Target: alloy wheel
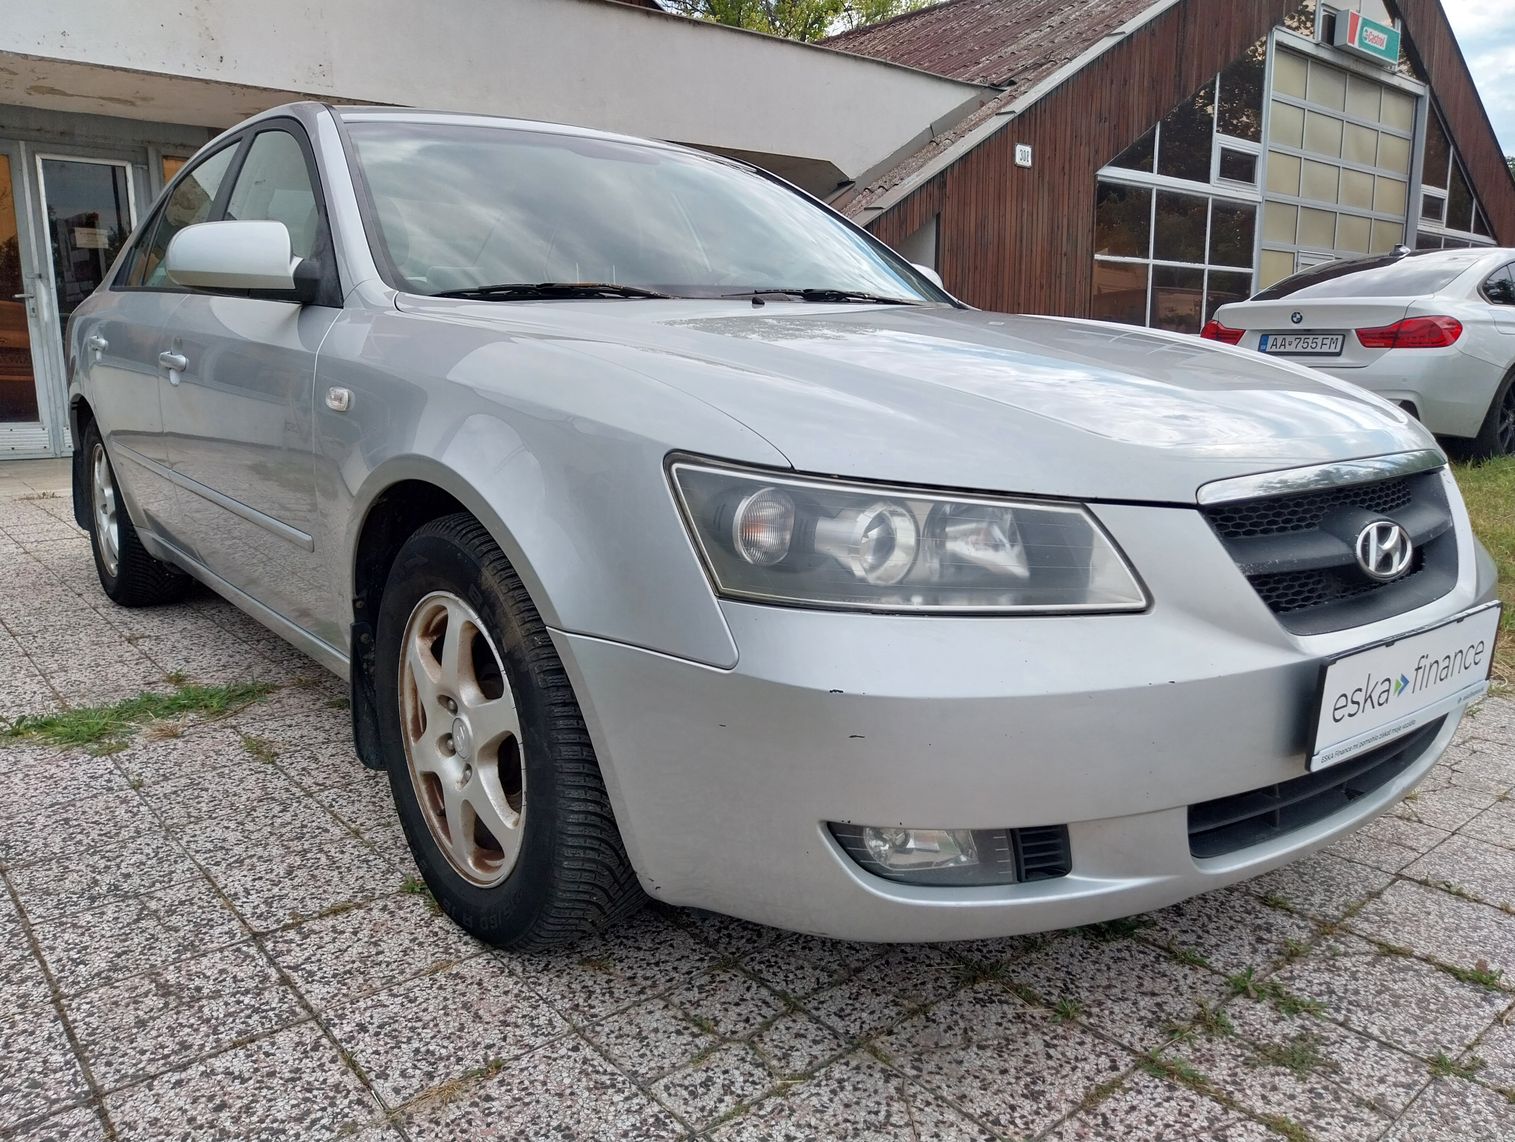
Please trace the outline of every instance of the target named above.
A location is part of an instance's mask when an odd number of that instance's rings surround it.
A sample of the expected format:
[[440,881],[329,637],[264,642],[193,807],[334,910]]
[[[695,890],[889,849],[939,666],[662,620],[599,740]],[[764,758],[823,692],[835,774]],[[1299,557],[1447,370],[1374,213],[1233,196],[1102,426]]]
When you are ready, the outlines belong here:
[[1500,455],[1508,455],[1515,451],[1515,383],[1507,389],[1499,410],[1497,432],[1498,446]]
[[408,768],[421,811],[435,842],[457,872],[476,886],[489,888],[504,881],[513,869],[521,847],[525,807],[525,772],[519,715],[501,657],[477,612],[454,593],[438,590],[419,600],[409,617],[401,645],[400,684],[401,726]]
[[118,515],[118,496],[109,461],[102,443],[96,441],[91,456],[92,478],[92,505],[95,528],[95,539],[103,563],[108,574],[114,576],[118,573],[120,550],[120,539]]

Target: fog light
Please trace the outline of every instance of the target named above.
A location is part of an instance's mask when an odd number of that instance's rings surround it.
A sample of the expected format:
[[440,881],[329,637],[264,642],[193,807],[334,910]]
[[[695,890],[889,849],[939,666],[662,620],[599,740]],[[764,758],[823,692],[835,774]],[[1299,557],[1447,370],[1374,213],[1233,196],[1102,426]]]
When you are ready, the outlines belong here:
[[828,829],[846,853],[865,872],[900,883],[927,886],[988,886],[1029,882],[1066,876],[1071,872],[1071,856],[1067,826],[1063,825],[991,829],[949,829],[828,823]]

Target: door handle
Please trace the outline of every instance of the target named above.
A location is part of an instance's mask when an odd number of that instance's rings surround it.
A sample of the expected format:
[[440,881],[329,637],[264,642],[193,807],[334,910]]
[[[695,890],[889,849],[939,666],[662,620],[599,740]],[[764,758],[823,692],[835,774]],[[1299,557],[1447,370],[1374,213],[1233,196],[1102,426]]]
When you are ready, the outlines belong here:
[[109,344],[107,339],[98,334],[91,334],[85,338],[85,343],[86,347],[95,351],[102,353],[109,349]]
[[23,292],[25,293],[19,293],[13,294],[13,300],[30,300],[33,298],[34,294]]
[[188,363],[187,359],[183,354],[169,350],[160,353],[158,359],[160,365],[172,372],[181,372],[187,369]]

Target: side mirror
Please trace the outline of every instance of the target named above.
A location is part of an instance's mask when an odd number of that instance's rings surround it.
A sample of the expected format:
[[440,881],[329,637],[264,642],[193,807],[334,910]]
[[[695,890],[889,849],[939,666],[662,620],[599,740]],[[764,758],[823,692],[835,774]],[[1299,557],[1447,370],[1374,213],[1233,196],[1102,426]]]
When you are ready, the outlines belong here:
[[289,232],[282,222],[261,220],[208,222],[187,226],[173,236],[164,255],[167,278],[179,285],[202,289],[279,294],[296,301],[298,259],[292,256]]
[[920,264],[912,263],[912,267],[919,273],[930,281],[939,288],[946,289],[939,274],[933,268]]

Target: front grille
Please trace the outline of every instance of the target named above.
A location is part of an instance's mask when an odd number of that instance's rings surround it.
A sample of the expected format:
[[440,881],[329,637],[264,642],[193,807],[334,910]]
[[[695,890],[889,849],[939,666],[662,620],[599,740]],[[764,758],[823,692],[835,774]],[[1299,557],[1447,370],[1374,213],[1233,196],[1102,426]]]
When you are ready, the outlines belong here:
[[[1204,516],[1259,596],[1287,629],[1300,634],[1315,634],[1363,625],[1424,605],[1452,590],[1457,574],[1456,538],[1440,472],[1432,471],[1314,491],[1218,504],[1203,508]],[[1387,583],[1371,578],[1358,565],[1354,548],[1356,537],[1366,525],[1386,518],[1404,526],[1416,548],[1406,573]]]
[[1437,719],[1411,733],[1328,768],[1259,789],[1192,805],[1187,813],[1190,853],[1197,858],[1222,856],[1279,837],[1329,817],[1364,796],[1378,790],[1419,760],[1441,728],[1445,719]]

